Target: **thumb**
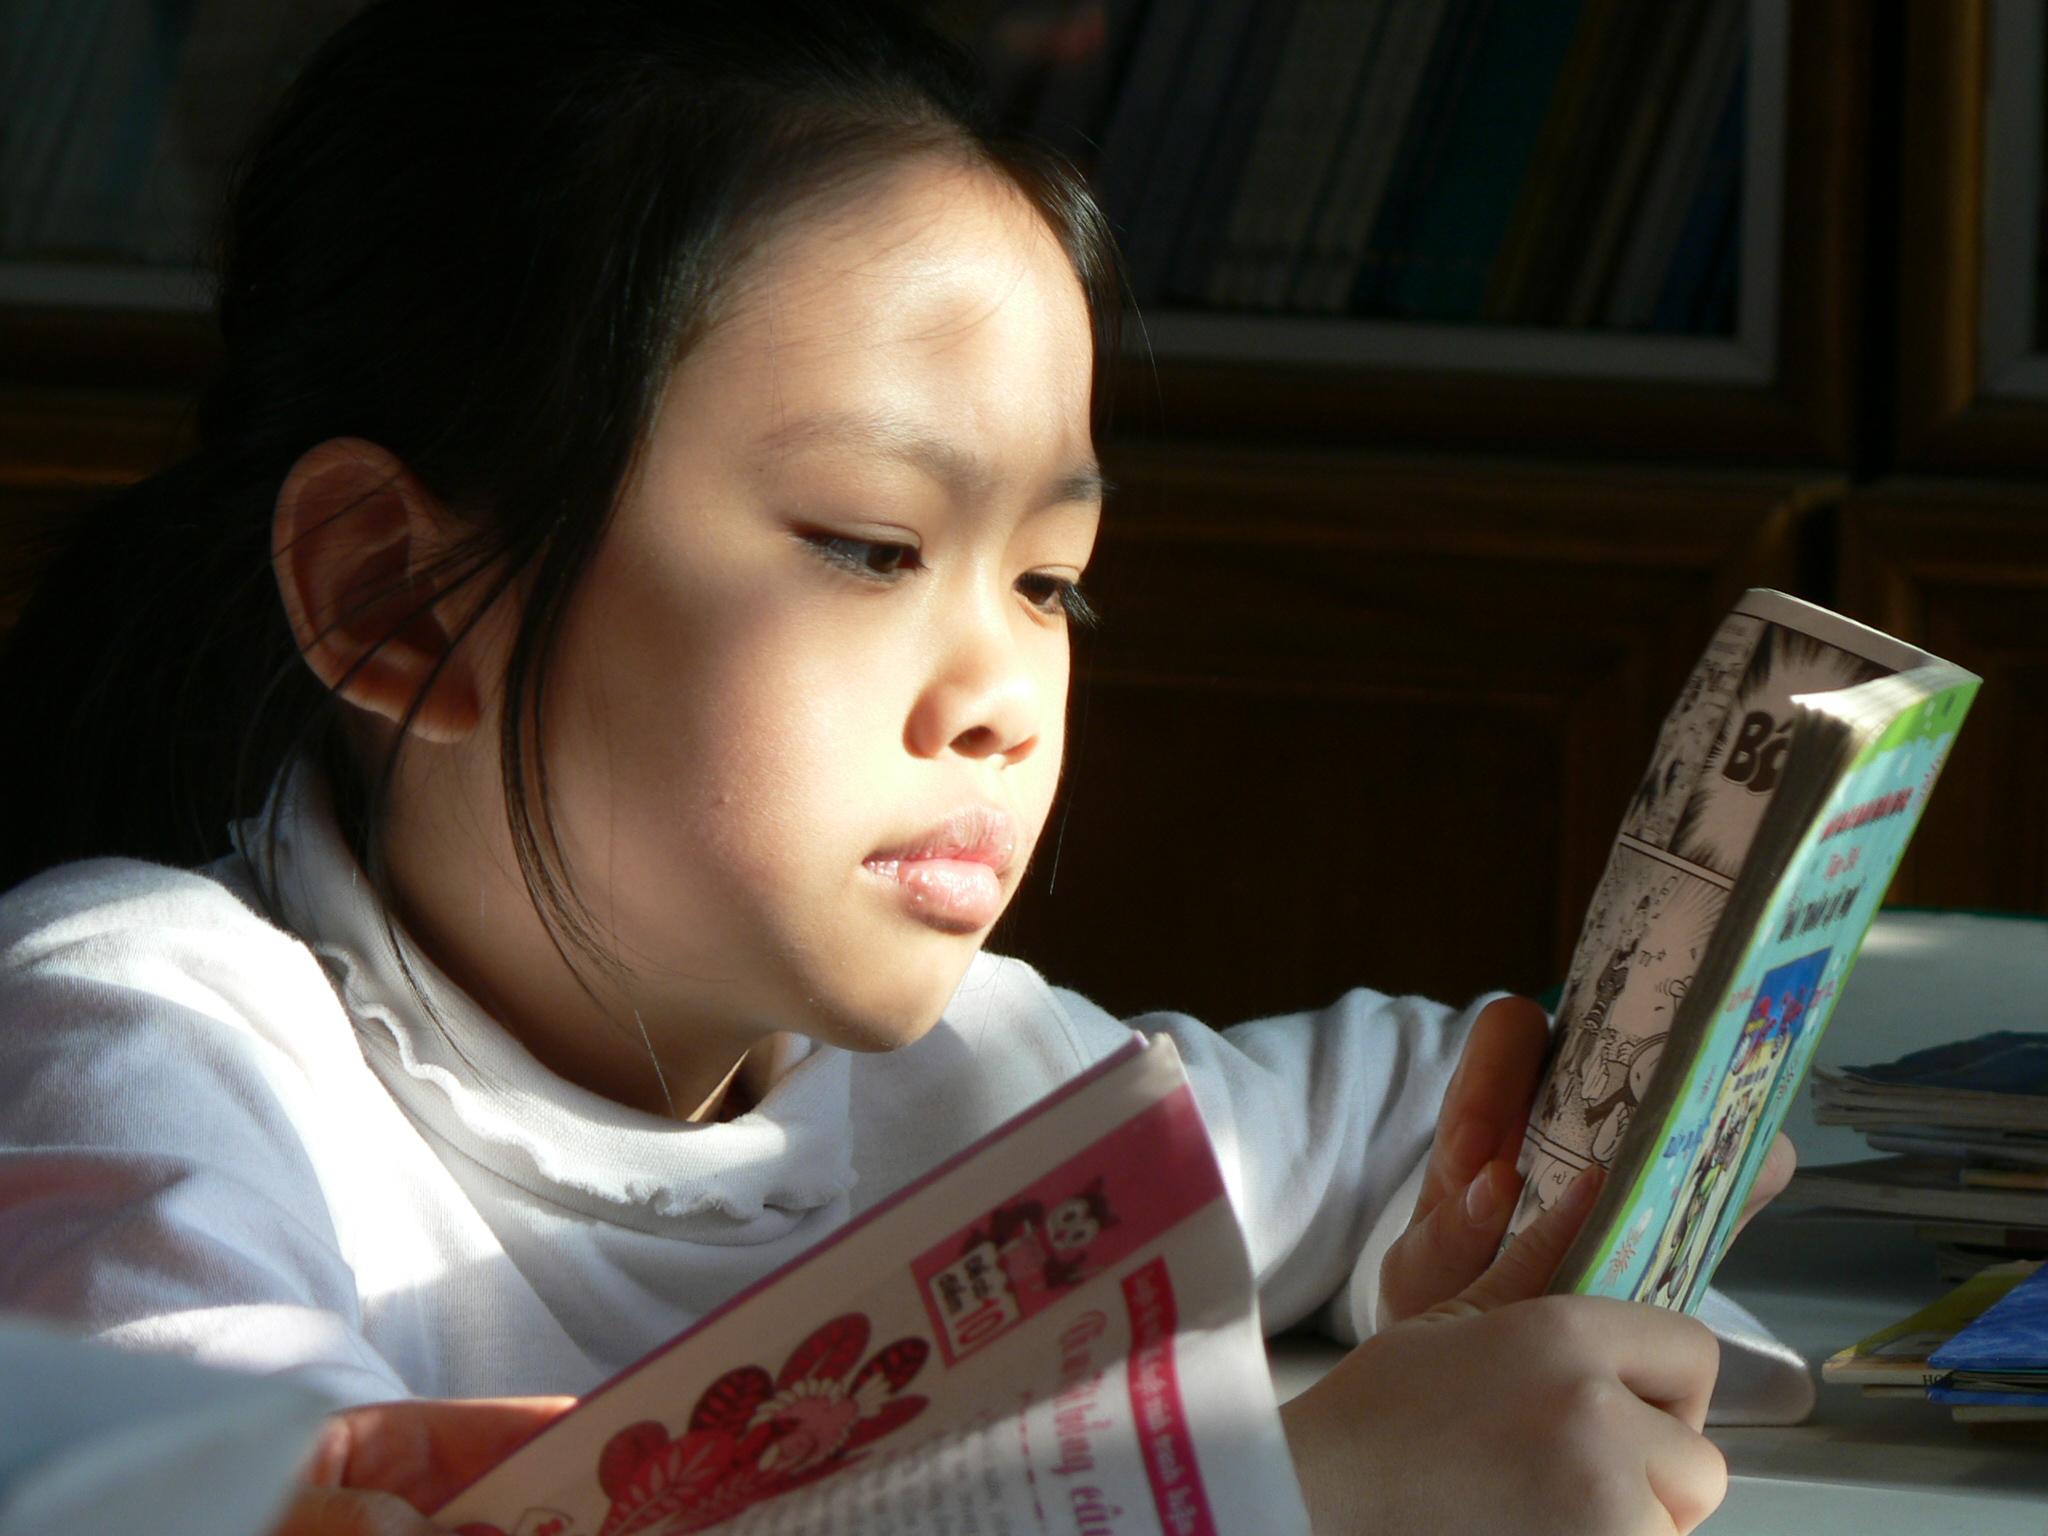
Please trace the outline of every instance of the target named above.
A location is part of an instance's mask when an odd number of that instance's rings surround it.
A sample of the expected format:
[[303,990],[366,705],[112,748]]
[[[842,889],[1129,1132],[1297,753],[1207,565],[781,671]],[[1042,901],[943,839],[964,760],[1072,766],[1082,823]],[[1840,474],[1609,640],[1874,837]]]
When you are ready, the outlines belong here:
[[304,1478],[310,1483],[394,1493],[422,1510],[437,1507],[576,1404],[573,1397],[457,1400],[406,1400],[361,1406],[329,1416]]
[[1463,1189],[1452,1191],[1414,1221],[1386,1252],[1381,1264],[1379,1316],[1383,1324],[1419,1313],[1438,1300],[1455,1295],[1481,1275],[1494,1260],[1522,1184],[1511,1163],[1497,1160],[1486,1163]]
[[1429,1310],[1424,1317],[1466,1317],[1544,1294],[1563,1256],[1578,1235],[1604,1181],[1605,1171],[1596,1165],[1581,1171],[1558,1201],[1510,1243],[1477,1279],[1458,1296]]

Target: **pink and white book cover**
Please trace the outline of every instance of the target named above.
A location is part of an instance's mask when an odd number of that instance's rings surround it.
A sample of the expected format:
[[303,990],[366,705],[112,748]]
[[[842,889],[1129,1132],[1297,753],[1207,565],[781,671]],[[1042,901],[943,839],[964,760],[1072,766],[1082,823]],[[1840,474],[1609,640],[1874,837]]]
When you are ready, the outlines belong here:
[[1247,1257],[1199,1111],[1170,1039],[1121,1050],[621,1374],[433,1515],[465,1536],[671,1536],[700,1531],[916,1536],[971,1532],[1201,1536],[1307,1529],[1273,1403]]

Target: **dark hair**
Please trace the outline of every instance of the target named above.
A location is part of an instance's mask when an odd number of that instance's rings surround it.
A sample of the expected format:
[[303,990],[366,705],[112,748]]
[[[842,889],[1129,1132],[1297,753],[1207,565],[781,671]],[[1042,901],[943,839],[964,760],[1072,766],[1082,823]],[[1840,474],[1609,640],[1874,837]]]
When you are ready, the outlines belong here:
[[429,602],[466,583],[522,589],[522,615],[506,667],[502,749],[507,806],[524,879],[559,942],[592,947],[552,827],[539,724],[556,633],[645,436],[667,374],[705,328],[766,227],[814,198],[912,156],[951,155],[1005,177],[1027,197],[1068,251],[1094,314],[1097,427],[1123,290],[1108,228],[1073,170],[1049,150],[995,133],[971,58],[901,6],[870,0],[380,0],[323,45],[265,125],[230,198],[217,306],[225,357],[200,409],[198,453],[87,518],[9,648],[4,705],[17,732],[31,719],[54,738],[43,752],[12,751],[5,883],[59,859],[107,852],[195,864],[225,851],[227,823],[256,811],[284,763],[309,748],[327,761],[350,837],[366,855],[392,763],[360,769],[343,752],[334,700],[301,662],[270,572],[270,523],[279,483],[307,448],[344,435],[382,444],[464,519],[469,537],[437,570]]

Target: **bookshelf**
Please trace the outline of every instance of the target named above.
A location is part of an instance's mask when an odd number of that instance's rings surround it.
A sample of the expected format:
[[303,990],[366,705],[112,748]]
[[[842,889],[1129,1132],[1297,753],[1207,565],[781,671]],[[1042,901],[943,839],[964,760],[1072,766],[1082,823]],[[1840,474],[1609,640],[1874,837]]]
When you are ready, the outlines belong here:
[[[1132,340],[1129,389],[1181,429],[1353,442],[1363,430],[1388,445],[1658,456],[1690,452],[1705,425],[1744,461],[1847,464],[1856,402],[1869,16],[1854,0],[1691,0],[1667,6],[1464,4],[1459,0],[1303,0],[1261,7],[1107,4],[1066,9],[1100,14],[1094,63],[1114,80],[1078,108],[1053,71],[1028,69],[991,47],[1016,122],[1067,147],[1093,173],[1132,254],[1146,322]],[[1287,90],[1316,78],[1296,58],[1344,33],[1386,42],[1401,16],[1437,36],[1411,95],[1369,65],[1352,75],[1361,97],[1322,134],[1288,110]],[[1681,268],[1680,232],[1718,207],[1726,315],[1651,324],[1642,273]],[[1290,132],[1298,143],[1328,146],[1331,168],[1292,177],[1297,214],[1262,246],[1239,227],[1261,207],[1261,146]],[[1563,66],[1553,88],[1521,93],[1519,111],[1487,112],[1500,77],[1487,40],[1499,35]],[[1161,39],[1178,36],[1186,80],[1148,116],[1127,108]],[[1312,301],[1330,224],[1347,225],[1337,237],[1353,266],[1351,313],[1332,313],[1327,289]],[[1216,162],[1179,201],[1146,180],[1173,181],[1186,135]],[[1721,115],[1732,132],[1732,185],[1715,183],[1703,136]],[[1270,273],[1261,303],[1228,282],[1233,252]],[[1509,163],[1469,199],[1452,198],[1456,173],[1497,157]],[[1345,171],[1376,126],[1387,138],[1379,180]],[[1235,74],[1202,67],[1204,43],[1220,33],[1243,55]],[[1591,149],[1561,155],[1551,143],[1559,123],[1578,125]],[[1431,220],[1413,209],[1436,195],[1464,214]],[[1342,205],[1363,186],[1378,205],[1373,217]],[[1549,287],[1511,277],[1549,261]],[[1445,41],[1466,31],[1480,40],[1461,57]],[[1447,293],[1467,296],[1469,314],[1447,317]],[[1644,89],[1600,88],[1603,69]],[[1374,114],[1373,91],[1396,98],[1394,111]],[[1786,218],[1787,187],[1798,188],[1798,217]],[[1424,97],[1463,103],[1432,115]]]
[[[1230,258],[1228,218],[1251,219],[1250,248],[1278,288],[1304,284],[1274,241],[1339,243],[1363,286],[1377,253],[1414,219],[1344,213],[1375,123],[1387,128],[1377,164],[1378,203],[1415,205],[1433,185],[1418,159],[1440,139],[1470,167],[1474,117],[1428,113],[1422,91],[1502,62],[1458,57],[1452,41],[1509,19],[1586,77],[1584,123],[1606,111],[1617,145],[1612,157],[1545,148],[1577,96],[1526,92],[1522,115],[1494,126],[1526,131],[1529,174],[1491,186],[1472,206],[1506,251],[1554,268],[1549,288],[1482,295],[1497,315],[1479,324],[1325,311],[1267,312],[1242,302],[1198,305],[1150,278],[1124,370],[1128,399],[1156,398],[1159,416],[1189,430],[1349,440],[1365,422],[1388,444],[1658,455],[1682,450],[1704,418],[1749,461],[1844,463],[1853,408],[1861,60],[1856,0],[1697,0],[1645,9],[1610,0],[1503,0],[1489,8],[1465,0],[1089,1],[983,4],[939,5],[988,57],[1018,125],[1056,140],[1117,183],[1104,192],[1136,258],[1153,265],[1178,231],[1152,232],[1154,139],[1186,183],[1178,214],[1199,247]],[[86,199],[80,189],[105,180],[86,151],[0,163],[0,203],[23,211],[0,225],[0,334],[16,376],[63,381],[77,352],[115,352],[134,321],[203,312],[207,288],[187,257],[205,247],[202,213],[258,103],[355,0],[283,10],[218,0],[155,39],[171,63],[147,68],[135,36],[156,8],[146,0],[103,0],[71,9],[31,5],[13,68],[44,87],[0,97],[16,145],[32,142],[64,78],[87,106],[123,82],[157,113],[132,110],[119,139],[83,108],[81,140],[98,140],[123,192]],[[1713,204],[1702,227],[1726,240],[1727,315],[1670,331],[1651,325],[1644,277],[1632,306],[1618,290],[1629,266],[1656,269],[1626,217],[1656,211],[1668,266],[1696,204]],[[1267,57],[1270,80],[1247,87],[1227,72],[1168,95],[1158,123],[1129,108],[1111,65],[1138,67],[1162,30],[1186,44],[1188,58],[1156,53],[1169,71],[1219,37]],[[1356,103],[1331,102],[1321,127],[1270,123],[1305,49],[1338,37],[1353,50]],[[1049,66],[1018,57],[1019,18],[1068,23],[1096,16],[1098,56]],[[1671,106],[1629,117],[1600,72],[1641,64],[1670,85]],[[1330,166],[1262,184],[1259,154],[1293,133],[1326,145]],[[1610,229],[1608,288],[1571,268],[1574,211]],[[160,346],[149,353],[156,380],[176,386],[203,376],[211,351],[195,326],[180,356]],[[1721,204],[1698,188],[1719,117],[1738,127]],[[100,68],[50,42],[63,29],[128,45]],[[1206,177],[1191,159],[1236,133],[1238,170]],[[1407,75],[1378,67],[1370,49],[1405,26]],[[1108,74],[1093,97],[1059,87],[1090,68]],[[1785,187],[1819,188],[1786,220]],[[1535,28],[1525,18],[1576,15],[1578,26]],[[1563,191],[1541,200],[1546,152]],[[1617,17],[1651,15],[1625,38]],[[1557,321],[1573,304],[1594,323]],[[1408,303],[1397,283],[1381,309]]]
[[2048,23],[2041,0],[1999,0],[1989,15],[1983,156],[1982,294],[1978,324],[1979,372],[1987,395],[2048,403],[2048,310],[2041,291],[2045,260],[2042,219],[2048,207],[2048,157],[2044,157],[2044,118],[2041,84],[2048,67]]
[[1907,469],[2012,474],[2048,470],[2048,244],[2044,244],[2043,210],[2048,207],[2048,126],[2043,113],[2044,76],[2048,76],[2048,20],[2042,0],[1920,0],[1908,9],[1904,200],[1918,215],[1902,228],[1898,462]]
[[0,263],[0,305],[53,310],[153,314],[204,313],[212,300],[205,276],[199,269],[180,266],[156,266],[124,262],[73,262],[16,260]]
[[[1674,7],[1668,35],[1651,41],[1701,45],[1700,90],[1685,90],[1664,126],[1672,139],[1691,137],[1724,106],[1741,121],[1739,171],[1735,174],[1734,296],[1728,321],[1665,331],[1649,322],[1646,293],[1635,322],[1615,318],[1628,304],[1610,291],[1604,311],[1576,324],[1539,324],[1532,315],[1481,322],[1300,312],[1299,291],[1312,251],[1296,253],[1294,313],[1256,313],[1222,303],[1199,308],[1170,300],[1148,318],[1141,342],[1159,359],[1213,359],[1337,368],[1448,370],[1529,377],[1592,378],[1761,386],[1773,380],[1776,365],[1791,18],[1789,0],[1718,0],[1706,6]],[[1661,231],[1666,263],[1679,237],[1669,213],[1685,213],[1686,178],[1700,173],[1677,152],[1669,176],[1675,188]],[[1327,7],[1385,29],[1386,6]],[[1498,187],[1498,210],[1516,210],[1527,198],[1527,185]],[[1326,206],[1292,232],[1306,246],[1328,220]],[[1329,176],[1311,195],[1326,202],[1342,195]],[[1312,46],[1320,35],[1302,36],[1298,10],[1288,43]],[[1719,20],[1740,50],[1713,46]],[[1664,146],[1636,156],[1644,172],[1666,168],[1650,165]],[[1496,218],[1504,246],[1512,240],[1511,218]],[[1656,189],[1643,187],[1635,201],[1648,205]],[[1230,190],[1234,202],[1246,199],[1242,186]],[[1125,211],[1126,228],[1143,211]]]
[[[1318,1002],[1355,981],[1455,998],[1492,984],[1541,990],[1559,977],[1611,832],[1666,704],[1727,602],[1747,584],[1779,585],[1930,643],[1992,680],[1927,837],[1945,852],[1910,867],[1900,893],[1915,900],[2048,911],[2048,834],[2010,806],[2048,739],[2048,495],[2024,478],[2048,466],[2048,396],[2037,206],[2042,172],[2043,0],[1669,0],[933,0],[995,63],[1014,120],[1060,135],[1052,105],[1095,99],[1099,124],[1067,124],[1066,148],[1107,147],[1118,49],[1134,46],[1155,7],[1178,7],[1189,49],[1212,21],[1222,42],[1157,109],[1218,134],[1232,119],[1230,73],[1257,51],[1277,73],[1295,27],[1459,25],[1514,11],[1638,18],[1638,84],[1662,68],[1674,114],[1694,51],[1654,42],[1650,18],[1739,41],[1745,80],[1722,318],[1687,331],[1481,312],[1459,320],[1206,299],[1174,224],[1140,228],[1147,193],[1116,213],[1135,254],[1167,264],[1124,358],[1106,468],[1120,486],[1091,579],[1109,622],[1078,651],[1068,786],[1041,859],[995,942],[1120,1010],[1172,1004],[1217,1020]],[[32,580],[40,550],[82,503],[175,457],[214,349],[192,263],[142,258],[113,250],[0,250],[0,628]],[[1299,56],[1287,133],[1325,145],[1323,162],[1281,166],[1246,206],[1304,239],[1346,209],[1336,186],[1374,55],[1358,45]],[[304,43],[267,0],[200,0],[193,26],[256,19],[215,60],[213,154]],[[1255,113],[1235,151],[1175,171],[1211,253],[1238,188],[1202,191],[1253,162]],[[1495,227],[1512,226],[1527,177],[1487,182]],[[34,15],[109,15],[139,0],[37,1]],[[356,0],[290,8],[313,36]],[[1525,162],[1539,156],[1547,76],[1538,80]],[[1598,204],[1598,178],[1581,166],[1574,196]],[[1609,249],[1649,239],[1624,217]]]

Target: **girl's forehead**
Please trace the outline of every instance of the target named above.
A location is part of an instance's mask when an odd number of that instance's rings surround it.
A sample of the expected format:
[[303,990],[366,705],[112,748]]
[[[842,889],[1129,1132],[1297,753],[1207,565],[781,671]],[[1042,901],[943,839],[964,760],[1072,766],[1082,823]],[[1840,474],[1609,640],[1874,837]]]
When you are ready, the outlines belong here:
[[735,434],[773,432],[808,417],[846,414],[962,420],[1086,438],[1093,379],[1093,334],[1084,290],[1063,248],[1026,198],[994,174],[952,165],[903,167],[829,211],[791,220],[758,251],[724,314],[681,363],[671,394],[690,398],[693,420],[732,443]]
[[707,340],[723,339],[729,348],[791,352],[808,347],[831,351],[892,340],[944,339],[948,323],[958,329],[1003,310],[1041,315],[1048,324],[1066,323],[1066,343],[1092,344],[1086,297],[1070,260],[1042,216],[1015,186],[990,170],[925,157],[860,178],[831,198],[806,204],[781,219],[736,276],[722,317]]

